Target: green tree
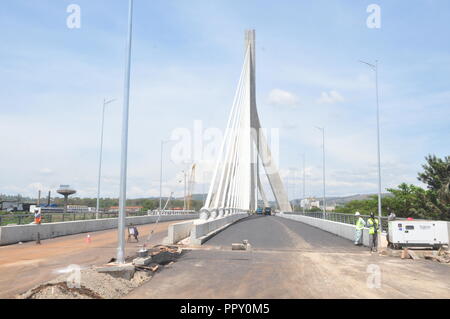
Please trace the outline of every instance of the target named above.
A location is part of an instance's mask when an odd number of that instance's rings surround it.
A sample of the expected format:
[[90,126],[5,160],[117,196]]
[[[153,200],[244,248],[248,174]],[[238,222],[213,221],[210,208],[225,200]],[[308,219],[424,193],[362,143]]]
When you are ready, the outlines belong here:
[[427,163],[421,167],[423,167],[424,171],[418,174],[418,179],[427,185],[428,190],[423,198],[426,205],[427,213],[431,217],[435,219],[446,220],[450,220],[450,157],[448,156],[443,159],[438,158],[434,155],[430,155],[426,157]]
[[434,155],[430,155],[426,157],[427,164],[422,165],[424,171],[418,174],[418,179],[427,185],[428,189],[434,191],[439,191],[449,183],[450,177],[450,156],[445,157],[444,160],[439,158]]
[[383,208],[383,212],[387,215],[393,212],[399,217],[428,218],[431,216],[427,213],[425,197],[426,199],[427,194],[426,190],[414,185],[409,185],[405,183],[399,185],[397,189],[387,189],[393,196],[387,197],[383,199],[382,204]]
[[351,201],[347,203],[343,206],[340,206],[336,207],[335,212],[339,213],[350,214],[356,214],[354,213],[358,211],[363,215],[369,215],[372,211],[374,214],[377,210],[378,200],[376,195],[372,195],[369,199],[361,200],[357,200]]

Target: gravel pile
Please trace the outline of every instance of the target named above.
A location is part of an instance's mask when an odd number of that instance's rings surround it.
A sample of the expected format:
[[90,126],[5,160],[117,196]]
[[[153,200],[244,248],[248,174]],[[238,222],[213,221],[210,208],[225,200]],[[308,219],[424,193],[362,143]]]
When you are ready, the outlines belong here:
[[20,299],[117,299],[127,294],[144,283],[151,279],[151,272],[136,271],[133,278],[129,281],[121,278],[115,278],[107,274],[98,273],[95,269],[87,269],[81,271],[81,288],[72,288],[66,283],[70,274],[65,274],[52,281],[34,288],[19,296]]

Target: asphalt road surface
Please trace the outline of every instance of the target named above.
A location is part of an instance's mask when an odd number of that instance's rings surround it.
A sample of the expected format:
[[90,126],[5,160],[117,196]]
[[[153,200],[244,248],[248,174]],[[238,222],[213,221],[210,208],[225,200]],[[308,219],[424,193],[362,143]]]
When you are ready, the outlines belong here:
[[[179,260],[159,273],[150,281],[132,292],[125,298],[149,298],[153,299],[176,298],[196,299],[201,298],[218,298],[222,299],[249,298],[393,298],[450,298],[450,266],[423,260],[419,261],[408,260],[371,254],[367,248],[356,247],[349,241],[301,223],[273,216],[249,217],[231,226],[211,239],[200,249],[194,249],[185,253]],[[251,251],[231,251],[231,244],[241,242],[247,239],[253,247]]]

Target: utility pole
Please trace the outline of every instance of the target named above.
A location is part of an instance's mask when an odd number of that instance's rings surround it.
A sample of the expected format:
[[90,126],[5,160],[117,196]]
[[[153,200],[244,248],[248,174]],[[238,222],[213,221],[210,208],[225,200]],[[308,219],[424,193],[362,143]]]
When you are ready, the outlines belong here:
[[184,209],[185,211],[187,206],[186,203],[187,205],[186,198],[186,192],[187,184],[186,180],[187,176],[187,172],[186,171],[182,171],[184,172]]
[[112,103],[115,99],[107,101],[108,100],[104,99],[103,104],[102,114],[101,127],[100,149],[99,161],[98,180],[97,194],[96,211],[96,219],[100,218],[99,217],[99,207],[100,195],[101,179],[102,161],[103,147],[104,127],[105,109],[107,104]]
[[316,127],[322,132],[323,140],[323,213],[326,214],[326,177],[325,158],[325,128],[320,127]]
[[306,198],[305,199],[306,189],[306,156],[307,155],[303,154],[303,214],[305,214]]
[[382,219],[382,198],[381,194],[382,190],[381,181],[381,162],[380,129],[380,118],[379,95],[378,72],[378,60],[373,64],[367,62],[361,61],[360,62],[369,66],[375,73],[375,80],[376,98],[377,120],[377,148],[378,170],[378,211],[379,223],[380,231],[383,231],[382,226],[381,217]]
[[121,161],[120,188],[119,207],[118,230],[118,240],[117,259],[117,263],[124,264],[125,260],[125,238],[126,208],[126,193],[127,171],[127,161],[128,139],[129,100],[130,98],[130,76],[131,62],[132,40],[133,3],[133,0],[129,0],[128,24],[127,51],[124,85],[124,93],[122,127]]
[[160,193],[159,208],[160,212],[162,208],[162,188],[163,170],[163,152],[164,144],[169,142],[170,141],[162,140],[161,141],[161,145],[160,170]]

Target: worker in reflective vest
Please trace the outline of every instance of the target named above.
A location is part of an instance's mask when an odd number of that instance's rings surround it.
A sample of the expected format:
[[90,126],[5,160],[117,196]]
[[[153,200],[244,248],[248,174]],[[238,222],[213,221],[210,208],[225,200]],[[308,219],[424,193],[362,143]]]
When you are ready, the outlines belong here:
[[37,224],[41,224],[42,217],[41,216],[41,211],[37,209],[36,211],[35,209],[34,219],[34,223]]
[[355,240],[354,244],[357,246],[363,245],[362,244],[362,236],[364,227],[366,223],[365,222],[363,218],[361,217],[359,212],[356,212],[355,215],[357,219],[356,224]]
[[371,252],[375,252],[377,251],[378,243],[378,236],[380,233],[379,220],[375,218],[373,213],[371,213],[369,218],[367,222],[367,225],[369,229],[369,242],[370,250]]

